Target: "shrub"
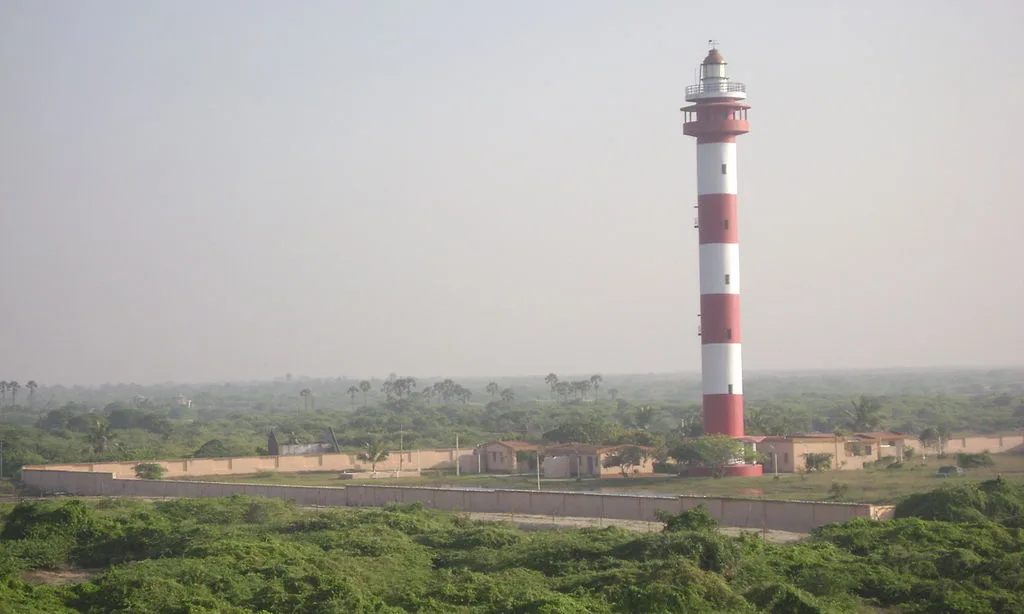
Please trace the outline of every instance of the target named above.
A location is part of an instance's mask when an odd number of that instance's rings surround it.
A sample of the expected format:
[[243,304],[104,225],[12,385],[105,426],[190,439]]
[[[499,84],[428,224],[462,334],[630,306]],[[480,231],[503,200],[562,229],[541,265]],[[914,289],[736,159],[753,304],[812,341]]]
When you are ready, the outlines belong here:
[[655,514],[657,519],[665,524],[664,532],[691,531],[711,531],[716,530],[719,524],[717,520],[712,517],[705,506],[701,506],[673,515],[658,509]]
[[827,453],[809,453],[803,455],[805,460],[806,469],[809,471],[828,471],[831,467],[833,454]]
[[989,453],[983,453],[974,454],[968,453],[957,453],[957,466],[964,468],[971,468],[990,467],[996,464]]
[[829,490],[831,498],[836,499],[840,499],[844,497],[848,494],[849,490],[849,484],[838,482],[833,482]]
[[157,463],[140,463],[135,466],[134,469],[136,477],[140,479],[155,480],[161,479],[167,471],[165,467]]

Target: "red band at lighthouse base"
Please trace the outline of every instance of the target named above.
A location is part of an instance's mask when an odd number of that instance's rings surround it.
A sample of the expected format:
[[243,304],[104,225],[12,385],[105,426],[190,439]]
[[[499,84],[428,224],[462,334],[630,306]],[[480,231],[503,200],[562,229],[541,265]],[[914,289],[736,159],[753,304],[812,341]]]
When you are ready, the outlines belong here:
[[704,434],[724,434],[734,438],[744,437],[743,398],[742,394],[704,394],[703,399]]

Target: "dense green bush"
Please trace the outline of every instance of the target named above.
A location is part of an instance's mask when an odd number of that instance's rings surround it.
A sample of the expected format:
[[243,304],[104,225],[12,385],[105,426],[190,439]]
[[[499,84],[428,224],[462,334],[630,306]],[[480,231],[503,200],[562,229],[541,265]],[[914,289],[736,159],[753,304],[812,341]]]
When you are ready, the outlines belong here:
[[895,514],[899,518],[914,517],[929,520],[938,520],[968,522],[980,522],[990,520],[1010,526],[1022,526],[1021,522],[1024,517],[1024,487],[1002,478],[997,478],[980,483],[971,483],[938,489],[925,493],[918,493],[910,496],[896,506]]
[[162,478],[168,470],[164,466],[157,463],[140,463],[133,468],[137,477],[141,479],[157,480]]
[[[725,537],[703,507],[664,517],[665,531],[639,534],[618,528],[523,532],[510,524],[488,524],[411,505],[384,508],[304,511],[281,501],[242,497],[148,503],[107,499],[87,504],[79,500],[24,503],[7,508],[0,537],[0,612],[296,612],[330,613],[367,612],[606,614],[633,612],[736,612],[821,613],[875,611],[924,612],[1024,612],[1024,532],[1012,526],[1021,515],[1021,488],[1001,479],[977,485],[963,485],[912,498],[899,508],[901,518],[884,523],[862,519],[819,528],[808,540],[790,545],[770,544],[753,534]],[[65,586],[30,585],[19,578],[25,569],[102,568],[91,580]],[[914,516],[969,519],[969,523],[927,519]]]
[[990,467],[995,465],[995,462],[989,453],[957,453],[957,466],[963,468],[971,468]]

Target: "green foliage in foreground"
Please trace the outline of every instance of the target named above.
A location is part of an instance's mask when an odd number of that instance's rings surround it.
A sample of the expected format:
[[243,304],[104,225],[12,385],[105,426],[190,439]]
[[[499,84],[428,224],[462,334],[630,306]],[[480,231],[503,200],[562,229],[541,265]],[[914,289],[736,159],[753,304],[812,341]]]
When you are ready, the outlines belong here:
[[[164,612],[381,613],[396,612],[594,614],[626,612],[744,612],[815,613],[875,611],[975,613],[1024,612],[1024,531],[986,518],[986,513],[1003,520],[1021,493],[1006,485],[989,483],[980,488],[987,498],[976,522],[958,523],[907,518],[886,522],[857,521],[820,528],[808,541],[790,545],[773,545],[752,534],[737,538],[717,534],[714,522],[702,508],[666,519],[668,527],[661,533],[635,533],[616,528],[526,532],[507,524],[486,524],[413,506],[307,512],[280,501],[240,497],[147,503],[131,500],[108,500],[90,504],[75,500],[20,504],[6,509],[0,544],[0,612]],[[27,569],[97,568],[90,581],[62,586],[28,584],[19,578]]]

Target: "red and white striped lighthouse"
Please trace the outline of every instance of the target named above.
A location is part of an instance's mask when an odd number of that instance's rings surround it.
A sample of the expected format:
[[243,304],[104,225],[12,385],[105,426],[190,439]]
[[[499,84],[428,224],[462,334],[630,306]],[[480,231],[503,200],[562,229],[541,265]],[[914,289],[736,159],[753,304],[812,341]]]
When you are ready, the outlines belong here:
[[[698,216],[695,224],[699,233],[700,300],[700,324],[704,431],[708,434],[723,434],[736,438],[744,437],[740,307],[740,275],[739,262],[736,137],[748,132],[745,84],[730,81],[725,60],[711,40],[711,48],[701,65],[699,82],[686,88],[686,101],[694,104],[684,107],[683,133],[697,138],[697,154]],[[737,465],[730,467],[729,474],[760,474],[760,465]]]

